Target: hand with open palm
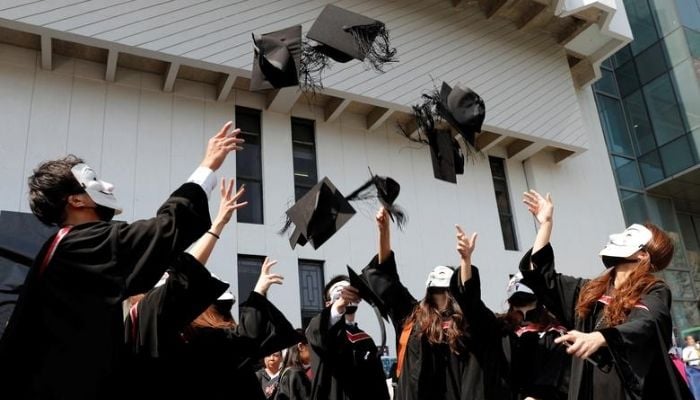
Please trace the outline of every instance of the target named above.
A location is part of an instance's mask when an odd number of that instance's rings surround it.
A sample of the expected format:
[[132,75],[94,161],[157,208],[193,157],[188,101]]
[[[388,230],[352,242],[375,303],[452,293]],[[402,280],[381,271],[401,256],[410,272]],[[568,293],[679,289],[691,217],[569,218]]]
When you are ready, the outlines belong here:
[[523,201],[529,210],[535,217],[540,224],[552,221],[554,206],[550,193],[547,193],[545,198],[535,190],[531,189],[530,191],[523,194]]

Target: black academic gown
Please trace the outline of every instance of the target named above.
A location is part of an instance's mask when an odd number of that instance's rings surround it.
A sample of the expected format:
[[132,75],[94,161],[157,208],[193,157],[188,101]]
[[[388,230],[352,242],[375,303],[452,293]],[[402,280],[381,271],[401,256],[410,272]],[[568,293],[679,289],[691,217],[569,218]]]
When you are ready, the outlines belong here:
[[117,396],[122,362],[124,358],[122,301],[131,294],[143,292],[152,287],[175,257],[205,232],[211,225],[206,194],[198,184],[186,183],[172,193],[153,218],[128,224],[123,222],[93,222],[74,226],[60,243],[43,275],[39,275],[39,266],[53,238],[44,245],[28,275],[16,308],[0,343],[0,365],[1,389],[7,398],[78,399],[107,399]]
[[284,368],[281,374],[278,390],[275,400],[311,400],[311,387],[312,383],[307,374],[307,370],[303,368],[295,366]]
[[[535,274],[544,279],[543,298],[548,302],[547,307],[565,324],[583,332],[600,331],[608,344],[591,357],[601,365],[608,365],[608,373],[579,358],[573,357],[569,393],[569,400],[628,399],[691,399],[692,395],[679,379],[667,353],[670,347],[672,324],[670,312],[671,292],[666,283],[658,283],[642,296],[637,307],[633,308],[624,323],[610,327],[598,327],[605,305],[599,301],[588,318],[580,318],[574,313],[580,291],[587,280],[563,275],[555,271],[553,248],[549,244],[533,255],[530,250],[521,260],[520,268],[524,275]],[[535,266],[535,270],[529,271],[530,261]]]
[[[499,369],[503,358],[500,337],[476,332],[472,329],[462,339],[466,351],[459,355],[452,352],[447,344],[431,345],[426,338],[419,335],[419,327],[414,326],[408,341],[402,372],[398,381],[397,400],[461,400],[484,399],[495,400],[503,398],[503,386]],[[401,334],[405,322],[418,302],[401,283],[398,275],[393,251],[384,262],[379,264],[376,256],[362,272],[370,287],[380,299],[396,330],[397,341]],[[454,274],[450,290],[453,297],[461,304],[471,301],[464,298],[468,292],[460,288],[460,284],[455,281],[459,274]],[[465,314],[465,318],[471,321],[473,317]],[[480,299],[480,293],[473,295]]]
[[264,400],[265,396],[255,374],[254,363],[266,355],[283,349],[299,341],[299,336],[280,311],[262,295],[252,291],[247,301],[239,307],[240,323],[235,329],[203,328],[193,328],[185,334],[185,328],[226,290],[228,285],[211,276],[209,272],[189,254],[184,254],[173,267],[165,284],[148,292],[137,305],[137,313],[130,312],[126,327],[126,334],[136,362],[130,370],[138,372],[139,385],[129,385],[140,388],[138,392],[141,397],[154,396],[158,398],[181,399],[203,398],[210,399],[237,399]]
[[354,324],[348,325],[342,316],[333,326],[329,326],[330,316],[330,307],[326,307],[322,312],[311,320],[306,332],[307,338],[312,350],[312,369],[314,373],[314,379],[312,385],[312,400],[389,400],[389,394],[383,367],[377,353],[377,347],[371,337]]
[[[460,304],[465,314],[470,317],[471,329],[475,334],[475,341],[492,346],[491,338],[500,338],[504,356],[497,363],[489,363],[490,373],[498,377],[495,381],[500,387],[500,398],[521,399],[529,396],[541,400],[558,400],[566,397],[570,359],[564,349],[554,343],[554,339],[565,329],[561,327],[551,327],[541,332],[526,325],[515,331],[483,303],[480,297],[480,278],[478,269],[472,266],[472,278],[460,287],[456,272],[451,283],[453,292],[463,291]],[[497,358],[499,352],[494,352]]]

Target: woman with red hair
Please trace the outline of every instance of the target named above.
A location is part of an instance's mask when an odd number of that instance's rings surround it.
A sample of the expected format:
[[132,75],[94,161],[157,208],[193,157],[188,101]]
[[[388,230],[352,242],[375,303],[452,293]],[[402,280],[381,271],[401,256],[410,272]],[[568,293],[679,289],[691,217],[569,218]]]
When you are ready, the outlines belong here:
[[[583,400],[610,399],[677,399],[692,398],[686,387],[679,382],[667,353],[671,342],[671,291],[663,280],[654,275],[668,266],[673,256],[673,244],[666,232],[651,224],[634,224],[621,233],[612,235],[600,254],[607,269],[597,278],[590,280],[562,275],[555,270],[553,251],[549,243],[525,255],[519,267],[525,276],[533,275],[545,280],[537,295],[549,303],[547,307],[567,326],[575,328],[554,341],[568,347],[567,352],[573,356],[569,392],[569,399]],[[550,197],[545,198],[535,191],[525,193],[524,201],[531,213],[550,231],[553,205]]]

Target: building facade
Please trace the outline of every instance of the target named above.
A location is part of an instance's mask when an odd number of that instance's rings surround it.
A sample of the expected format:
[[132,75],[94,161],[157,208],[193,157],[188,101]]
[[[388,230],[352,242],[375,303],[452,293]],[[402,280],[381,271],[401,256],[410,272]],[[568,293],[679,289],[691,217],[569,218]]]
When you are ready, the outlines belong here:
[[[319,179],[327,175],[345,194],[369,179],[368,166],[374,173],[394,177],[403,189],[396,202],[408,211],[409,221],[403,232],[392,226],[392,239],[404,283],[418,299],[424,295],[426,274],[437,264],[457,264],[454,223],[480,234],[473,262],[481,269],[484,301],[496,311],[502,311],[508,277],[536,236],[535,222],[521,203],[521,193],[530,188],[552,193],[556,203],[554,245],[561,272],[592,277],[604,269],[597,255],[609,234],[625,228],[591,85],[601,73],[600,63],[632,39],[623,4],[615,1],[491,1],[467,2],[441,0],[387,1],[342,0],[333,3],[386,22],[400,61],[379,75],[357,63],[335,65],[324,78],[324,89],[312,97],[292,88],[259,93],[247,91],[253,55],[250,32],[263,33],[300,23],[306,32],[327,1],[144,1],[116,2],[95,0],[30,2],[15,0],[0,3],[0,185],[0,210],[28,212],[26,178],[40,161],[74,153],[93,165],[102,178],[115,184],[117,197],[125,206],[124,220],[131,221],[153,215],[160,202],[187,177],[199,162],[207,139],[227,120],[234,120],[246,139],[245,149],[227,160],[218,175],[238,178],[247,185],[249,205],[224,232],[208,266],[228,282],[241,302],[256,279],[264,255],[280,260],[275,269],[286,278],[283,286],[271,289],[270,297],[297,326],[322,308],[322,284],[349,265],[360,270],[376,252],[375,204],[358,205],[356,216],[316,252],[309,246],[291,249],[286,237],[278,235],[287,207]],[[486,121],[476,143],[479,153],[470,158],[456,185],[434,180],[428,148],[408,141],[396,131],[397,123],[409,120],[410,106],[443,80],[451,84],[462,81],[482,96],[486,104]],[[359,323],[377,338],[379,332],[370,310],[360,307]],[[390,353],[395,355],[393,329],[389,329]]]
[[632,1],[626,0],[625,5],[635,39],[602,64],[602,79],[594,84],[595,95],[625,218],[628,223],[650,220],[672,233],[676,246],[676,253],[672,264],[663,274],[663,278],[673,287],[675,324],[679,327],[686,328],[700,326],[697,301],[700,290],[700,167],[700,37],[700,0],[678,0],[672,1],[652,0]]

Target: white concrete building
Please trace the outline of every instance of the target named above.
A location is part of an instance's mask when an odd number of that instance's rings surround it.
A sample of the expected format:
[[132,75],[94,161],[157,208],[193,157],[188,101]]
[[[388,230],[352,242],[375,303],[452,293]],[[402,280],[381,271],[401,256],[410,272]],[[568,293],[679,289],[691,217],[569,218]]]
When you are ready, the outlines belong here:
[[[128,221],[152,216],[162,200],[187,177],[201,159],[206,140],[226,121],[237,118],[252,134],[244,152],[227,160],[219,175],[246,177],[252,200],[261,199],[247,210],[247,223],[229,224],[208,266],[231,284],[238,298],[239,273],[245,283],[251,255],[279,259],[278,271],[286,276],[284,286],[272,288],[270,296],[294,324],[301,325],[302,304],[309,313],[318,302],[319,275],[326,280],[350,266],[361,269],[376,251],[375,209],[358,207],[358,214],[317,252],[309,246],[292,250],[286,237],[278,235],[286,208],[294,201],[295,173],[327,176],[346,194],[368,178],[368,165],[376,174],[392,176],[403,185],[398,201],[411,217],[404,233],[393,227],[392,238],[402,278],[416,297],[423,297],[426,274],[437,264],[456,264],[454,223],[480,234],[473,262],[481,269],[485,302],[496,310],[502,310],[507,279],[534,239],[535,223],[519,199],[528,187],[551,193],[556,201],[554,244],[560,271],[589,277],[603,271],[596,254],[609,233],[623,229],[624,222],[590,85],[597,78],[599,63],[632,38],[620,0],[449,1],[445,0],[339,0],[332,3],[386,22],[400,61],[379,75],[357,63],[336,64],[324,79],[325,90],[311,99],[292,88],[257,94],[247,91],[253,57],[251,32],[264,33],[300,23],[306,32],[328,0],[171,0],[52,0],[46,1],[0,0],[0,210],[28,212],[26,178],[40,161],[74,152],[95,167],[102,178],[116,184],[116,194],[126,209],[122,218]],[[405,120],[422,93],[444,80],[451,84],[462,81],[482,96],[486,104],[486,122],[477,143],[482,154],[469,161],[456,186],[433,178],[429,150],[408,141],[396,131],[396,120]],[[367,306],[360,309],[360,325],[376,337],[379,329]],[[488,157],[505,166],[504,176],[493,175]],[[211,200],[213,214],[219,198],[216,194]],[[502,192],[499,213],[496,191]],[[392,333],[387,340],[394,356]],[[312,131],[314,140],[300,138]]]

